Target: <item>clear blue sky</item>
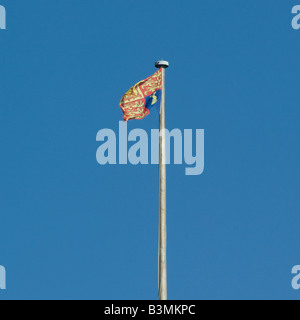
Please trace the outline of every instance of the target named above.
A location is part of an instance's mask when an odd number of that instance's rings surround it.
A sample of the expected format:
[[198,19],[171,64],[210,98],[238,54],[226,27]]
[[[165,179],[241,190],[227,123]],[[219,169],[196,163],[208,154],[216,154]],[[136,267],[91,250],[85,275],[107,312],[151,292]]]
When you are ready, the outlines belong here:
[[[157,248],[158,170],[157,166],[99,166],[96,161],[96,133],[103,128],[117,129],[123,114],[118,105],[120,98],[130,86],[156,72],[153,63],[160,58],[169,59],[171,66],[167,73],[167,128],[205,129],[205,170],[202,176],[184,176],[184,166],[168,166],[168,279],[170,299],[300,299],[300,293],[291,288],[291,267],[300,263],[299,140],[299,78],[300,32],[291,28],[291,8],[300,1],[274,1],[194,0],[182,1],[108,0],[18,1],[0,0],[7,10],[7,30],[0,30],[0,198],[0,262],[7,270],[7,291],[0,291],[0,299],[157,299]],[[153,113],[144,120],[129,122],[129,128],[158,128],[158,115]]]

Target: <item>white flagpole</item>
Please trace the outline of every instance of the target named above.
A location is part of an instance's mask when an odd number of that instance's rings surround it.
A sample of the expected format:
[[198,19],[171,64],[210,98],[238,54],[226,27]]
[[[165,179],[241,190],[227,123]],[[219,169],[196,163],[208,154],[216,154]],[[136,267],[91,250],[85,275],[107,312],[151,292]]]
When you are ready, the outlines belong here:
[[162,87],[161,104],[160,117],[159,124],[160,122],[159,157],[159,270],[158,274],[159,280],[159,300],[167,300],[167,230],[166,207],[166,148],[165,125],[165,69],[168,68],[169,64],[167,61],[159,61],[154,65],[158,68],[162,68]]

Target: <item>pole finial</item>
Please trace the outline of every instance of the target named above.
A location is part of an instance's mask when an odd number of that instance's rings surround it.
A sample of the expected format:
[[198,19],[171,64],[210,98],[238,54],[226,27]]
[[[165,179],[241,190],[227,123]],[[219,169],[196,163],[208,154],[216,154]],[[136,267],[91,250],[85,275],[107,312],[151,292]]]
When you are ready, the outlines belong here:
[[169,67],[169,63],[168,61],[160,60],[161,61],[157,61],[155,64],[155,67],[160,69],[161,68],[167,68]]

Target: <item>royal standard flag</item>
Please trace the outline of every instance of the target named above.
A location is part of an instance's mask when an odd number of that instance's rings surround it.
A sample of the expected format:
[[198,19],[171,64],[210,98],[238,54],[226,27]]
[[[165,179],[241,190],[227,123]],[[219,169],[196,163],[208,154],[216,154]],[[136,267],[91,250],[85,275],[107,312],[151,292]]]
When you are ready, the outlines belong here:
[[126,121],[130,120],[135,119],[141,120],[149,114],[151,109],[155,107],[159,109],[160,105],[161,98],[162,84],[162,69],[159,69],[155,74],[148,78],[138,83],[131,88],[121,99],[120,106],[124,114],[122,118]]

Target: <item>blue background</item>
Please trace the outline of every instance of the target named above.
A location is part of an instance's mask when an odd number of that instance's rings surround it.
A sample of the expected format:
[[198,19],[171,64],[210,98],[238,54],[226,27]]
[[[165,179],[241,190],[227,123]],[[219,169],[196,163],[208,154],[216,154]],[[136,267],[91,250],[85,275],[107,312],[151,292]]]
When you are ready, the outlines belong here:
[[[167,128],[205,129],[205,172],[199,176],[185,176],[184,166],[172,165],[168,166],[168,282],[170,299],[300,299],[300,291],[294,291],[291,286],[293,265],[300,264],[299,217],[299,115],[300,31],[293,30],[291,8],[300,1],[166,0],[108,0],[0,1],[7,9],[7,30],[0,30],[0,248],[0,263],[7,269],[7,291],[0,291],[0,299],[157,299],[157,250],[158,166],[100,166],[96,161],[96,133],[103,128],[111,128],[117,132],[122,113],[118,105],[120,98],[132,85],[154,73],[154,61],[163,58],[169,60],[171,65],[167,72]],[[149,130],[158,126],[158,114],[153,112],[145,120],[129,122],[129,129],[140,127]]]

